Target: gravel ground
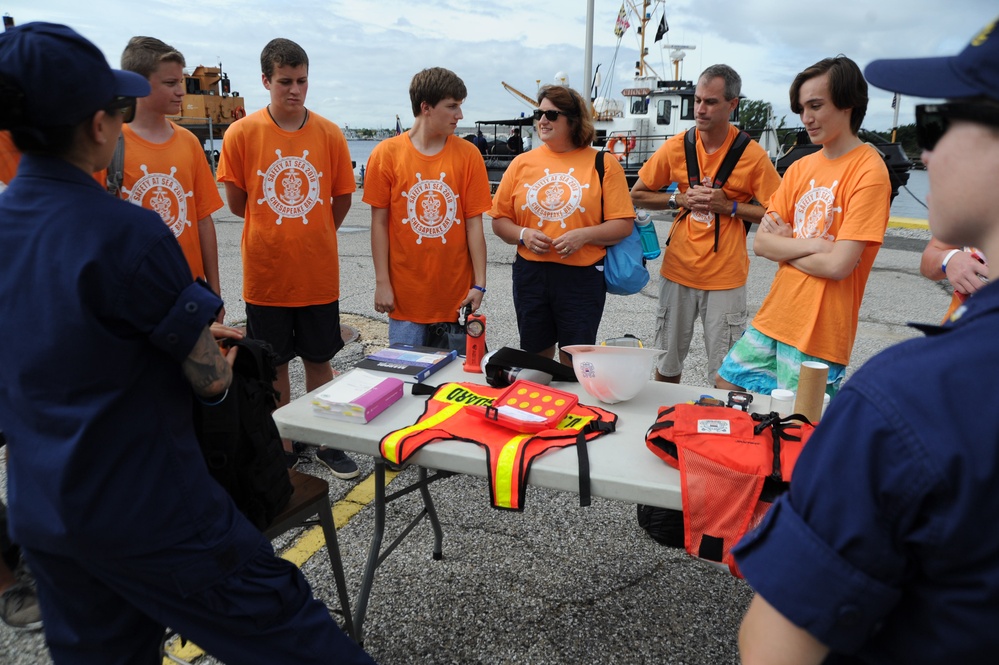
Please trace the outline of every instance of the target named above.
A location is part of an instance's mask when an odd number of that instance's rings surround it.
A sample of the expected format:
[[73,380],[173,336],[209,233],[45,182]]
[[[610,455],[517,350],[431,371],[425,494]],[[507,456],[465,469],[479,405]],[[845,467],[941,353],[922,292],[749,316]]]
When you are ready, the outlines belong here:
[[[434,484],[432,491],[445,532],[443,561],[433,561],[431,529],[421,526],[379,567],[365,626],[365,646],[378,661],[385,664],[490,663],[566,664],[584,662],[621,663],[714,664],[738,662],[735,634],[752,592],[744,582],[652,541],[637,527],[634,506],[603,500],[581,510],[574,495],[530,488],[523,513],[500,512],[489,508],[487,487],[482,479],[459,477]],[[918,272],[919,253],[930,235],[925,231],[891,229],[872,273],[863,305],[851,371],[883,348],[914,335],[906,321],[938,321],[950,300],[946,288],[923,279]],[[369,215],[358,194],[340,235],[341,301],[342,321],[361,334],[333,359],[337,371],[347,370],[370,350],[387,345],[387,321],[372,308],[374,280],[369,247]],[[490,288],[484,304],[490,348],[518,344],[509,282],[513,250],[487,231]],[[654,278],[641,294],[627,297],[608,296],[600,337],[630,333],[652,340],[660,260],[649,265]],[[216,216],[228,323],[243,321],[239,245],[242,222],[224,210]],[[338,531],[349,588],[357,594],[372,526],[373,512],[368,506]],[[25,665],[50,662],[40,633],[15,633],[0,624],[0,664]],[[320,599],[337,606],[326,554],[321,551],[302,567]],[[753,257],[748,292],[750,307],[755,312],[768,288],[776,266]],[[685,383],[707,385],[703,345],[698,330],[685,369]],[[309,461],[301,469],[331,480],[331,501],[340,501],[355,483],[332,479],[321,465]],[[410,494],[389,509],[388,535],[400,528],[399,510],[417,508],[418,498]],[[301,364],[292,362],[293,397],[303,393]],[[661,240],[667,235],[668,218],[660,215],[656,223]],[[370,459],[358,458],[363,478],[374,469]],[[405,469],[392,487],[416,476],[416,469]],[[6,494],[6,475],[0,466],[0,492]],[[295,538],[293,533],[275,543],[278,550]],[[199,663],[217,662],[205,656]]]

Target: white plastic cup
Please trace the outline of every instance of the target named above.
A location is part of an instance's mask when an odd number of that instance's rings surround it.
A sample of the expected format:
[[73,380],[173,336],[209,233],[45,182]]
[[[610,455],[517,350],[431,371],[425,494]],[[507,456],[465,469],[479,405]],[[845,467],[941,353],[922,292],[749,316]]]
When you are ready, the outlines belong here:
[[795,400],[795,392],[787,389],[774,389],[771,393],[770,411],[776,411],[782,418],[792,414]]
[[821,412],[823,418],[830,401],[830,397],[828,394],[824,394],[823,399],[823,403]]

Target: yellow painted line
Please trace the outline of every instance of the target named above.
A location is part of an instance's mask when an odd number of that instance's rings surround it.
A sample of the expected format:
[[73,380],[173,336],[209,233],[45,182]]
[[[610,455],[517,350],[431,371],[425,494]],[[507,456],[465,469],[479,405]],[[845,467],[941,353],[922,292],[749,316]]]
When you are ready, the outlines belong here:
[[[356,485],[342,500],[335,503],[332,508],[335,526],[338,530],[344,527],[353,517],[374,500],[375,492],[375,474],[371,474]],[[325,545],[325,539],[321,525],[316,525],[303,532],[295,543],[281,553],[282,557],[300,567]],[[399,473],[386,470],[385,475],[385,485],[389,485]]]
[[[342,528],[366,506],[375,499],[375,478],[373,473],[357,484],[343,499],[331,506],[337,531]],[[316,525],[304,531],[294,543],[281,553],[281,557],[300,567],[326,545],[321,525]],[[176,637],[166,647],[165,652],[185,661],[193,662],[206,654],[203,650],[190,641],[182,646],[180,638]],[[398,473],[386,469],[385,476],[386,487],[394,480]],[[174,665],[175,662],[164,656],[163,665]]]
[[[188,641],[183,647],[179,636],[173,639],[165,648],[166,653],[170,654],[184,661],[192,662],[196,659],[205,655],[204,651],[198,647],[192,642]],[[164,656],[163,665],[174,665],[175,662]]]
[[888,226],[892,228],[898,228],[929,230],[928,220],[924,219],[916,218],[898,217],[892,216],[889,220]]

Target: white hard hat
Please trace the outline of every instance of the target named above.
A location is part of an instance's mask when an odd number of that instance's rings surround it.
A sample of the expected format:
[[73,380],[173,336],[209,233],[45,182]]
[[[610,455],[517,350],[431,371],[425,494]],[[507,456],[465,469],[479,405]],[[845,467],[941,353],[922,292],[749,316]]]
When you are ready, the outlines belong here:
[[572,356],[573,366],[577,379],[586,391],[601,402],[611,404],[630,399],[636,396],[649,381],[656,357],[664,351],[656,349],[614,346],[586,345],[570,345],[561,349]]

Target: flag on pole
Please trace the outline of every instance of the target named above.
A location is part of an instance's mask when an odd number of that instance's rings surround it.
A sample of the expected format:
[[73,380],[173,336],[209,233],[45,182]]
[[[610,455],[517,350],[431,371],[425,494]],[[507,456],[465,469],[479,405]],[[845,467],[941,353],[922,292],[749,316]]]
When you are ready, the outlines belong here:
[[667,32],[668,32],[669,28],[665,18],[665,10],[657,30],[654,42],[660,41]]
[[397,136],[401,135],[403,131],[401,126],[401,122],[399,116],[400,115],[396,115],[396,122],[395,135]]
[[630,26],[630,24],[627,20],[627,16],[624,3],[622,3],[616,22],[614,30],[615,35],[620,38]]

